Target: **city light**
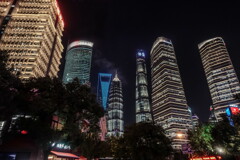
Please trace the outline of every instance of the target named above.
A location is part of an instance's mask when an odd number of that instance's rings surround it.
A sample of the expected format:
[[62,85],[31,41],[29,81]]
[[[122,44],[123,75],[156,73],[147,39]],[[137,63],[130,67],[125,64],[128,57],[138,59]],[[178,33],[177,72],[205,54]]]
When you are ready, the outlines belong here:
[[176,134],[178,138],[182,138],[184,135],[185,134],[179,133]]
[[88,41],[80,40],[79,41],[75,41],[70,44],[67,49],[68,50],[74,47],[80,46],[84,46],[93,47],[93,43]]
[[221,153],[220,154],[225,152],[223,148],[219,147],[216,148],[217,152]]
[[29,131],[23,130],[22,129],[21,134],[25,135],[29,133],[27,132]]

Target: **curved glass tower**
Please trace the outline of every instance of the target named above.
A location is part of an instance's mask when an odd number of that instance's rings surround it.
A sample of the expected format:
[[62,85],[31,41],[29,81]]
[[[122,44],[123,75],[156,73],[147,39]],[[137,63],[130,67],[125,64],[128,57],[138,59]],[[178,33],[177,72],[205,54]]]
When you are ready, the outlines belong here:
[[124,128],[123,113],[123,101],[122,90],[122,86],[121,82],[118,77],[117,72],[111,83],[109,97],[108,101],[107,114],[107,128],[108,130],[107,135],[110,136],[119,136],[123,135]]
[[66,83],[71,82],[74,78],[78,78],[79,79],[81,84],[89,84],[90,82],[90,73],[91,65],[92,51],[93,43],[91,42],[80,40],[78,41],[72,42],[68,47],[67,49],[66,60],[63,77],[63,82]]
[[145,59],[145,54],[143,50],[139,50],[137,53],[136,58],[136,80],[136,123],[141,122],[145,122],[152,121],[151,111],[150,106],[148,90],[147,77],[147,73]]
[[225,111],[228,106],[232,106],[239,107],[240,102],[235,97],[236,95],[240,93],[240,85],[232,63],[230,58],[225,44],[223,39],[220,37],[217,37],[210,39],[203,42],[198,45],[202,61],[203,66],[207,80],[213,104],[212,108],[217,119],[218,120],[222,119],[220,115],[225,113]]

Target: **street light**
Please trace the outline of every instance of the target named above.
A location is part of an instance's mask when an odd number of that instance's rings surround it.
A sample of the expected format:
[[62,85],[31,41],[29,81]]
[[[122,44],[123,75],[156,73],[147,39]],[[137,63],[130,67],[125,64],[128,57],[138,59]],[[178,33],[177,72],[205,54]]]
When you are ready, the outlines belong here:
[[216,151],[221,155],[223,155],[225,152],[224,148],[220,147],[216,147]]

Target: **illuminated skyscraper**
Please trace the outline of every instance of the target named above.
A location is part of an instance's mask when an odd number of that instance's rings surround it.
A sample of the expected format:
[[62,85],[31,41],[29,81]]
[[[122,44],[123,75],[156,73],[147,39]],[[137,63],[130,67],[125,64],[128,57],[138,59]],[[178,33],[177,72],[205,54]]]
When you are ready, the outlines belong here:
[[79,40],[81,41],[77,41],[73,42],[68,46],[66,56],[66,60],[63,77],[63,82],[66,83],[71,82],[74,78],[78,78],[79,79],[81,84],[89,84],[90,82],[90,73],[91,67],[92,51],[93,43],[91,42],[85,41]]
[[214,113],[218,121],[220,118],[220,114],[225,113],[225,109],[229,106],[239,106],[239,102],[240,101],[236,100],[235,95],[240,93],[240,85],[227,50],[226,46],[222,38],[220,37],[215,37],[217,38],[210,39],[203,42],[198,45],[204,69],[208,84],[212,99],[213,105]]
[[152,90],[152,104],[153,118],[155,123],[161,125],[165,130],[167,135],[172,141],[172,145],[174,149],[181,149],[181,144],[185,144],[188,143],[187,134],[188,129],[192,129],[192,125],[190,113],[187,104],[182,83],[178,67],[173,45],[171,40],[163,37],[159,37],[154,43],[151,52],[151,68]]
[[152,121],[152,117],[151,112],[149,99],[148,88],[147,77],[147,73],[145,59],[145,54],[143,50],[139,50],[137,53],[136,71],[136,123],[141,122]]
[[[97,94],[97,98],[99,102],[106,112],[106,110],[108,97],[109,93],[109,89],[112,78],[112,74],[103,73],[99,73],[98,75],[98,79]],[[106,116],[105,116],[100,119],[100,127],[101,131],[100,136],[100,138],[103,142],[105,139],[105,137],[107,133],[107,125]]]
[[10,0],[0,0],[0,7],[0,50],[8,53],[7,67],[12,68],[13,72],[17,73],[21,73],[20,76],[21,79],[26,80],[32,77],[57,76],[59,69],[60,60],[62,55],[63,47],[61,41],[62,34],[64,26],[64,23],[56,0]]
[[108,100],[107,115],[107,128],[108,130],[107,135],[110,136],[119,136],[123,135],[124,128],[123,113],[123,101],[122,90],[122,86],[121,82],[118,77],[117,72],[111,83],[109,96]]
[[103,73],[99,73],[98,75],[98,79],[97,94],[97,98],[100,103],[104,109],[105,110],[106,110],[108,97],[109,93],[109,89],[112,78],[112,74]]

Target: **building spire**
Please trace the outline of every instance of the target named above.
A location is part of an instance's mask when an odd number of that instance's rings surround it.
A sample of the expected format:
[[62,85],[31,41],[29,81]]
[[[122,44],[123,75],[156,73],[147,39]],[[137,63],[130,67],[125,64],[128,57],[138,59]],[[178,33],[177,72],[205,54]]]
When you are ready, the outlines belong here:
[[120,81],[118,77],[118,74],[116,69],[114,80],[113,78],[113,81]]

